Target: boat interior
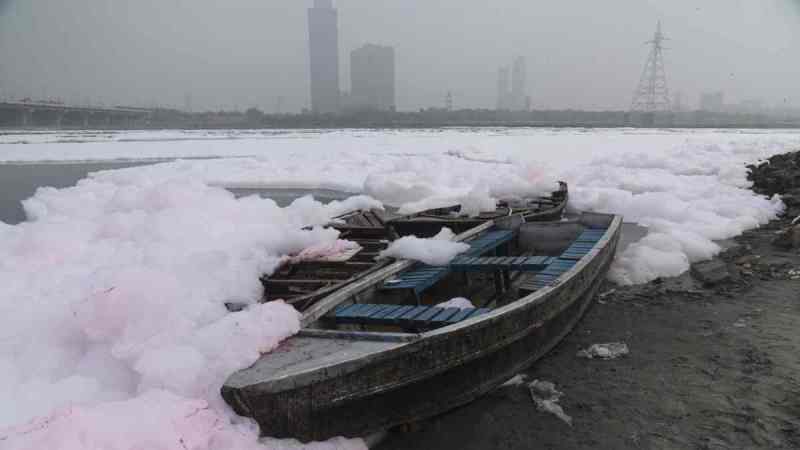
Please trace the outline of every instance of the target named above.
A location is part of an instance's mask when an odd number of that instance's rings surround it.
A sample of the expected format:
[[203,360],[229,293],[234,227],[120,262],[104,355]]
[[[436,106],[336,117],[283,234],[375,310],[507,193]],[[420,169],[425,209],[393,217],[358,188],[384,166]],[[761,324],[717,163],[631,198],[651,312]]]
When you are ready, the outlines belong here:
[[264,302],[282,299],[299,310],[303,311],[320,299],[330,294],[363,274],[377,270],[391,262],[387,260],[375,261],[380,252],[386,249],[391,242],[399,237],[393,228],[386,225],[383,211],[356,211],[340,217],[331,226],[340,231],[340,238],[357,243],[360,250],[345,260],[333,261],[306,261],[282,266],[274,273],[261,279],[265,291]]
[[[455,258],[446,266],[431,266],[418,262],[360,289],[347,293],[345,300],[337,304],[309,328],[316,330],[337,331],[359,335],[370,332],[412,334],[434,330],[485,314],[495,308],[507,305],[553,283],[590,253],[605,236],[613,216],[598,214],[583,214],[574,220],[553,222],[525,222],[521,213],[486,222],[462,233],[455,238],[468,244],[470,249]],[[469,299],[472,305],[446,303],[455,298]]]

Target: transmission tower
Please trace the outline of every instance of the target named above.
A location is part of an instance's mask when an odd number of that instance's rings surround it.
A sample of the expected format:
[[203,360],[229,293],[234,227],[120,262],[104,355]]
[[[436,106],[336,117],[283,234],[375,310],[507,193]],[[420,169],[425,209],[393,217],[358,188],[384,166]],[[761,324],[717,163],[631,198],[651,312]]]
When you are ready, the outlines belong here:
[[651,45],[651,50],[644,68],[637,88],[635,92],[631,106],[631,111],[638,111],[650,113],[671,111],[671,104],[669,92],[667,84],[663,54],[664,49],[663,42],[667,39],[662,32],[660,20],[653,39],[645,44]]

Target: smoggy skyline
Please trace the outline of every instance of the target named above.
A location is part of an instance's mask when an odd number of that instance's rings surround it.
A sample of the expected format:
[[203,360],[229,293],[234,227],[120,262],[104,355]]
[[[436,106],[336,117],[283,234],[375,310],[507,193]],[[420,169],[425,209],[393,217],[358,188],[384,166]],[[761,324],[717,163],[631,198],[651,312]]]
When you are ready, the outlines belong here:
[[[396,53],[398,110],[444,105],[445,92],[452,91],[456,108],[495,108],[498,67],[521,55],[527,59],[527,90],[534,108],[627,109],[649,50],[644,44],[652,35],[659,19],[668,38],[666,60],[670,91],[683,93],[685,103],[694,106],[701,91],[722,90],[730,103],[759,98],[769,104],[800,106],[800,91],[795,82],[800,76],[800,2],[793,0],[675,0],[668,2],[649,0],[620,0],[613,2],[556,2],[511,0],[489,3],[472,0],[427,2],[418,0],[334,0],[339,17],[340,89],[349,90],[349,52],[367,43],[393,46]],[[310,105],[307,11],[312,0],[231,0],[225,3],[208,0],[86,0],[80,3],[57,0],[0,0],[0,96],[59,97],[69,102],[185,106],[188,93],[194,110],[258,106],[268,112],[296,112]]]

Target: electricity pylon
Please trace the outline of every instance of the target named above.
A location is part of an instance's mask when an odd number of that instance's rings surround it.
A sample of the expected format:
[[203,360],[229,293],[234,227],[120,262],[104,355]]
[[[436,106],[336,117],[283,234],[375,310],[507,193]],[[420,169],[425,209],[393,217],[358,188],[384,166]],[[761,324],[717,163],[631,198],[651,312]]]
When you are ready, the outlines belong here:
[[661,23],[659,20],[656,32],[653,39],[647,42],[651,46],[651,50],[642,73],[638,86],[635,92],[631,106],[631,111],[635,111],[651,113],[660,112],[671,112],[671,103],[668,89],[663,56],[664,47],[663,42],[667,39],[662,32]]

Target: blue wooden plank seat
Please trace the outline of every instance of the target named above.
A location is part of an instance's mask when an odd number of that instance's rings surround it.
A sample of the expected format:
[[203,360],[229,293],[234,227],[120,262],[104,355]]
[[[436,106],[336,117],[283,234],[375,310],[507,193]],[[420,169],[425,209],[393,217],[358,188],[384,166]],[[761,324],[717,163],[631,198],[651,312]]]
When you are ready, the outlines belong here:
[[526,295],[537,290],[541,289],[550,285],[563,274],[571,269],[577,264],[577,260],[559,257],[555,259],[543,270],[525,280],[521,283],[519,288],[522,295]]
[[513,257],[477,257],[464,256],[455,258],[450,265],[451,270],[462,272],[491,272],[499,270],[512,271],[539,271],[544,269],[556,258],[543,256]]
[[417,296],[448,275],[450,271],[448,267],[438,267],[419,264],[416,269],[399,274],[395,277],[384,282],[382,289],[387,290],[412,290]]
[[592,229],[584,231],[560,257],[564,259],[579,260],[581,259],[593,249],[606,233],[606,230],[602,229]]
[[559,276],[565,272],[566,272],[576,265],[576,261],[567,259],[557,258],[549,265],[543,270],[538,273],[540,275],[550,275]]
[[435,328],[452,324],[487,313],[490,309],[480,308],[470,308],[466,309],[452,308],[444,308],[429,306],[388,305],[366,304],[341,305],[334,310],[333,319],[340,324],[397,326],[405,328]]
[[577,264],[577,262],[589,253],[605,235],[607,230],[598,228],[591,228],[583,231],[563,253],[559,257],[555,259],[543,270],[523,281],[520,285],[520,290],[523,295],[541,289],[550,285],[563,274],[568,271]]
[[[411,290],[417,298],[423,292],[447,276],[450,272],[450,266],[436,267],[423,264],[416,264],[412,270],[399,274],[394,278],[387,280],[382,286],[381,290]],[[462,254],[463,257],[478,257],[511,241],[515,237],[515,232],[510,230],[492,230],[467,243],[471,246],[469,250]]]
[[513,230],[492,230],[485,233],[479,237],[467,243],[470,245],[470,249],[462,255],[464,256],[480,256],[505,244],[511,241],[515,234]]

